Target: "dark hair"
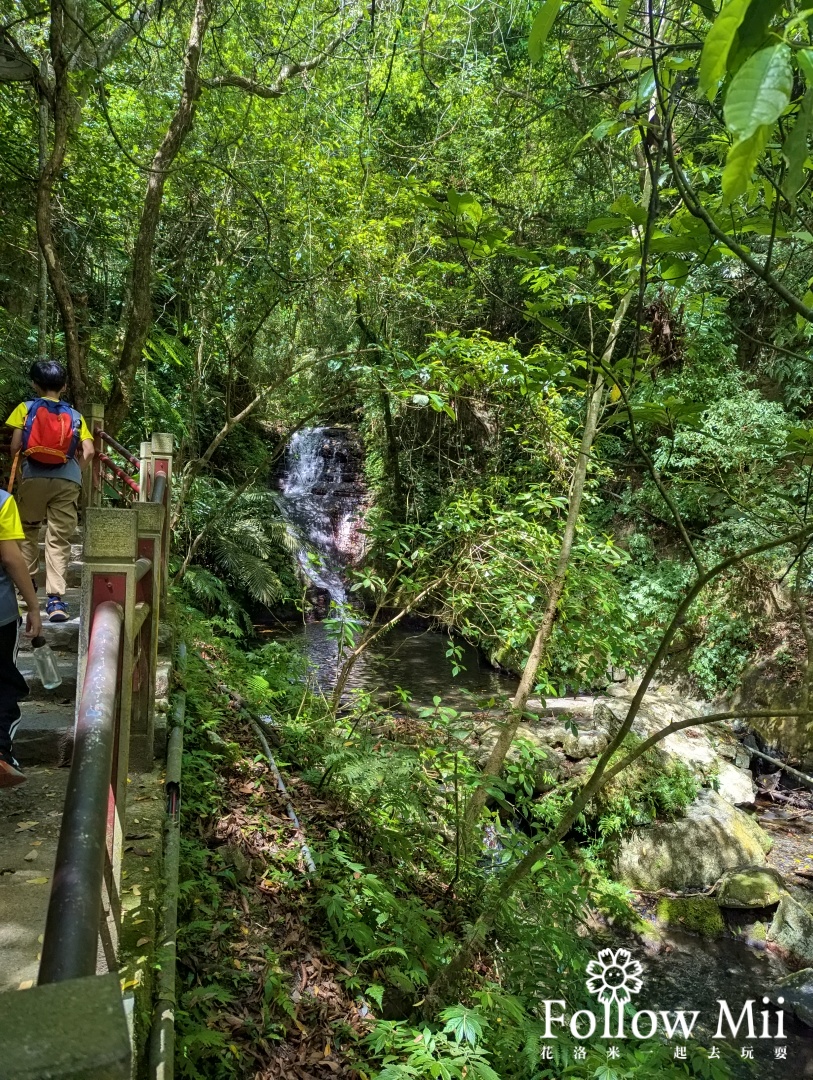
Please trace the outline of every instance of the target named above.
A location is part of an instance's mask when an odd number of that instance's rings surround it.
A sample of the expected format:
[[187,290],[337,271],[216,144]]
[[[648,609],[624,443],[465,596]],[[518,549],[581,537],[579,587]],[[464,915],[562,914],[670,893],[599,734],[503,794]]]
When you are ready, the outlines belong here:
[[50,359],[35,362],[30,368],[29,379],[44,390],[55,391],[63,390],[67,382],[67,375],[65,367],[58,361]]

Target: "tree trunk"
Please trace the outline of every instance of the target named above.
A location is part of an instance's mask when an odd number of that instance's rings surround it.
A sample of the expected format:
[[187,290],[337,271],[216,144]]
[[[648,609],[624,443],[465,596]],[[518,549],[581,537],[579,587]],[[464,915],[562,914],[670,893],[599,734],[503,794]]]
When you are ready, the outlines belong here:
[[[501,731],[485,765],[479,785],[471,797],[465,814],[464,827],[467,835],[473,831],[487,799],[487,781],[500,775],[507,755],[520,725],[527,702],[533,690],[539,669],[544,659],[565,585],[573,546],[576,536],[586,476],[604,396],[604,379],[599,369],[588,404],[579,452],[571,483],[567,517],[556,568],[544,613],[523,671],[520,685],[512,702],[511,712]],[[629,290],[623,297],[616,311],[602,358],[602,363],[610,363],[622,323],[633,295]]]
[[52,149],[39,176],[36,193],[36,225],[39,245],[60,314],[64,332],[66,360],[72,399],[80,409],[86,401],[87,378],[82,359],[75,309],[69,285],[57,250],[52,227],[52,193],[55,180],[62,168],[66,152],[71,119],[72,99],[69,83],[69,60],[64,39],[64,11],[60,0],[51,0],[50,50],[54,74],[53,111],[54,117],[54,133]]
[[[48,269],[42,249],[38,253],[39,272],[38,277],[38,359],[42,360],[46,358],[48,353],[48,323],[47,314],[48,292]],[[39,177],[41,178],[46,166],[48,155],[48,134],[50,121],[47,100],[41,94],[39,104]]]
[[210,18],[212,0],[196,0],[195,8],[184,58],[184,82],[179,104],[152,162],[133,256],[129,300],[124,318],[125,334],[116,385],[106,411],[107,423],[115,430],[121,423],[131,406],[137,370],[152,323],[152,258],[167,176],[192,126],[197,103],[202,89],[199,70],[203,42]]

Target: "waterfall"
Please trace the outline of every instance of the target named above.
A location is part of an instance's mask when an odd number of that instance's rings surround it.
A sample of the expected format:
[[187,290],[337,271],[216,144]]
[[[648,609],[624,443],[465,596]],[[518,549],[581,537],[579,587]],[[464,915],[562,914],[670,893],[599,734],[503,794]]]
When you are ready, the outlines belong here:
[[358,518],[363,492],[358,473],[359,446],[349,430],[336,427],[304,428],[293,435],[287,448],[277,496],[281,512],[299,545],[297,559],[303,571],[317,589],[325,591],[336,604],[342,606],[347,603],[345,571],[361,554],[361,541]]

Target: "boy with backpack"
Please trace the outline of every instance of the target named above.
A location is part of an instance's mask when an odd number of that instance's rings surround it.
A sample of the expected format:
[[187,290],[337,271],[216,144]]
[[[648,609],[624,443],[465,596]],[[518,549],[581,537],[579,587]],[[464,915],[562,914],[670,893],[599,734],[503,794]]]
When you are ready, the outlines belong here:
[[5,423],[14,430],[11,446],[12,457],[20,454],[22,473],[17,499],[25,537],[22,550],[34,588],[39,564],[39,530],[47,520],[45,547],[46,577],[46,612],[51,622],[64,622],[70,617],[63,597],[66,591],[66,574],[71,552],[71,539],[77,525],[79,499],[82,481],[82,468],[94,455],[93,439],[83,417],[59,397],[65,390],[67,379],[65,368],[56,360],[42,360],[33,364],[29,373],[36,397],[19,405]]
[[28,696],[28,685],[16,666],[16,658],[20,620],[15,585],[22,595],[28,609],[26,620],[26,637],[37,637],[41,632],[41,620],[34,588],[18,541],[23,540],[24,534],[15,500],[8,492],[0,491],[0,789],[22,784],[26,779],[13,755],[12,741],[20,718],[19,700]]

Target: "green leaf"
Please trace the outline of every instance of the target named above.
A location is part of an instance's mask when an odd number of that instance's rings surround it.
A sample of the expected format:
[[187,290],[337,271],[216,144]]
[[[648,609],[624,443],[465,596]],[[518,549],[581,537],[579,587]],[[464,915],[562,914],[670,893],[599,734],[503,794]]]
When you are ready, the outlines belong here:
[[707,93],[710,100],[714,97],[717,85],[725,73],[728,56],[734,37],[750,5],[751,0],[730,0],[724,6],[714,22],[706,38],[701,55],[699,71],[699,89],[701,93]]
[[725,204],[729,203],[746,192],[759,158],[766,146],[771,133],[771,126],[766,125],[757,129],[749,138],[735,143],[729,151],[725,168],[722,177],[722,188]]
[[795,202],[795,196],[804,183],[804,166],[807,156],[808,139],[813,113],[813,88],[808,88],[805,94],[794,125],[786,138],[782,148],[782,154],[787,166],[783,187],[783,193],[793,209]]
[[541,59],[544,45],[560,9],[562,0],[545,0],[534,18],[529,37],[528,48],[531,61],[535,63]]
[[767,37],[768,27],[782,4],[782,0],[752,0],[740,26],[735,35],[728,55],[726,67],[729,74],[735,74],[741,65],[757,50],[768,44]]
[[619,31],[623,29],[631,7],[632,0],[620,0],[620,1],[616,18],[616,27]]
[[613,213],[619,213],[624,215],[637,225],[642,226],[647,222],[647,212],[645,208],[640,205],[629,195],[623,195],[616,199],[613,203],[610,208]]
[[813,49],[802,49],[797,52],[796,57],[799,66],[803,72],[808,83],[813,85]]
[[483,1034],[483,1023],[477,1012],[461,1005],[457,1005],[443,1010],[440,1015],[441,1019],[445,1021],[444,1033],[452,1034],[458,1044],[465,1041],[472,1045],[476,1044]]
[[684,260],[675,258],[672,258],[665,261],[661,264],[661,276],[664,281],[677,288],[683,285],[687,278],[691,265]]
[[793,87],[793,72],[790,60],[791,52],[789,46],[782,43],[761,50],[748,59],[735,76],[727,92],[724,107],[725,124],[738,140],[749,139],[760,126],[767,125],[772,126],[788,106]]
[[712,0],[694,0],[695,7],[696,5],[710,21],[714,20],[716,13]]
[[600,217],[591,220],[586,227],[586,233],[593,233],[603,231],[611,231],[628,228],[629,222],[626,218],[616,217]]

